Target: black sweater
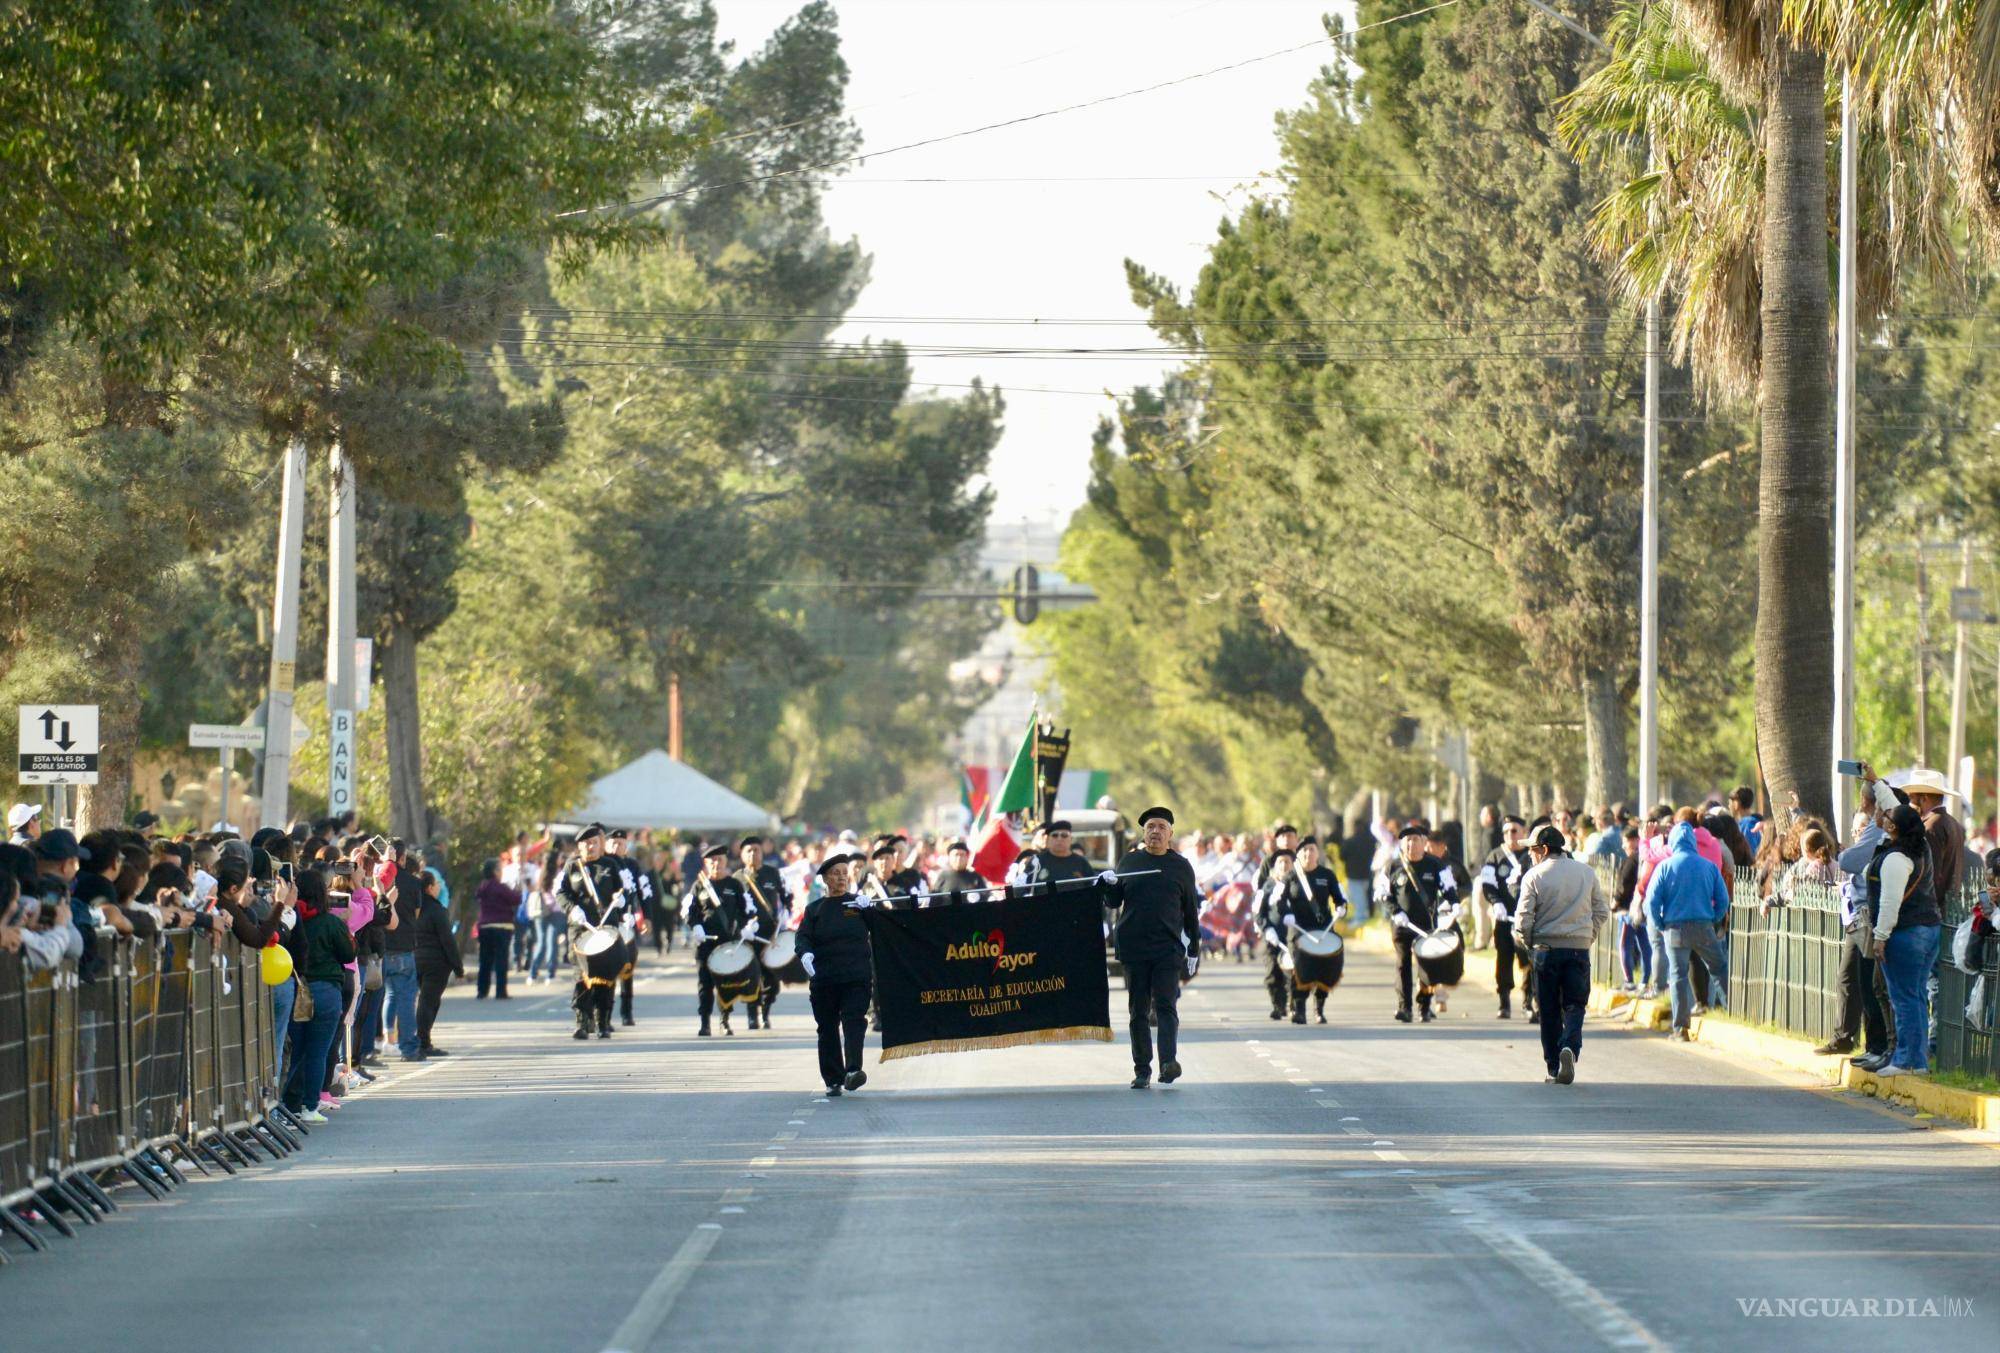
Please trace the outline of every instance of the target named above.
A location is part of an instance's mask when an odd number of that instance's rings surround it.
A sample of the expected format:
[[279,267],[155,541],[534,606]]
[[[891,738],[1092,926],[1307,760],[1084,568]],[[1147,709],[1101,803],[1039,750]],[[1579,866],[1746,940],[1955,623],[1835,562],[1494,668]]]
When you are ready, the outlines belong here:
[[808,903],[797,931],[797,952],[813,957],[812,984],[864,982],[871,978],[871,953],[868,929],[863,911],[843,904],[854,899],[850,895],[841,898],[823,896]]
[[451,924],[450,913],[441,902],[427,896],[419,908],[414,925],[414,951],[416,964],[420,971],[440,972],[449,970],[462,978],[464,974],[463,962]]
[[1195,952],[1198,941],[1200,896],[1191,864],[1172,848],[1156,856],[1141,848],[1130,851],[1116,866],[1120,876],[1139,874],[1143,877],[1123,877],[1105,890],[1120,906],[1115,934],[1115,954],[1121,962],[1174,958]]

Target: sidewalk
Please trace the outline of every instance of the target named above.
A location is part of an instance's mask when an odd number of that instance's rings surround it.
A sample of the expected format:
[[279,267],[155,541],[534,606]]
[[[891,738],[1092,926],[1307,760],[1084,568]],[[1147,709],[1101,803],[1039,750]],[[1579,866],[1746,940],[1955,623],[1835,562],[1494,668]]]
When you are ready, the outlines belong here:
[[[1939,1084],[1925,1077],[1880,1077],[1856,1068],[1847,1056],[1817,1056],[1810,1040],[1773,1030],[1763,1029],[1718,1016],[1697,1016],[1690,1022],[1691,1041],[1724,1051],[1760,1057],[1803,1073],[1827,1085],[1915,1109],[1918,1113],[1952,1120],[1983,1131],[2000,1133],[2000,1096]],[[1671,1022],[1666,999],[1640,999],[1629,993],[1605,989],[1592,990],[1589,1012],[1630,1031],[1664,1031]],[[1491,950],[1468,953],[1464,983],[1497,998]],[[1394,954],[1387,926],[1370,922],[1353,933],[1347,941],[1365,953]]]

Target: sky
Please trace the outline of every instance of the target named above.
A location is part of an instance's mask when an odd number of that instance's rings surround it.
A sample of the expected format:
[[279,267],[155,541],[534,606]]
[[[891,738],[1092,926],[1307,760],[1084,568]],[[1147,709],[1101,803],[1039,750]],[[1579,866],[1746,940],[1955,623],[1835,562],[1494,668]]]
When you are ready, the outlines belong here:
[[[1150,85],[1307,43],[1304,49],[1169,88],[936,145],[869,158],[829,184],[823,210],[836,237],[856,237],[873,256],[871,277],[841,338],[892,337],[941,345],[1150,348],[1159,345],[1129,298],[1122,265],[1128,257],[1188,288],[1196,277],[1218,221],[1240,210],[1257,175],[1277,166],[1274,115],[1303,102],[1308,84],[1332,55],[1320,18],[1335,5],[1324,0],[838,0],[842,45],[850,70],[848,107],[870,151]],[[1157,381],[1174,361],[1143,353],[1125,356],[926,356],[914,363],[917,383],[950,395],[977,376],[1007,393],[1005,432],[991,462],[995,524],[1067,515],[1084,500],[1091,430],[1112,405],[1103,392]],[[722,34],[747,54],[800,5],[782,0],[716,0]],[[1119,320],[1117,324],[993,324],[992,319]],[[989,323],[892,324],[887,317],[937,317]],[[937,177],[1031,182],[887,182]]]

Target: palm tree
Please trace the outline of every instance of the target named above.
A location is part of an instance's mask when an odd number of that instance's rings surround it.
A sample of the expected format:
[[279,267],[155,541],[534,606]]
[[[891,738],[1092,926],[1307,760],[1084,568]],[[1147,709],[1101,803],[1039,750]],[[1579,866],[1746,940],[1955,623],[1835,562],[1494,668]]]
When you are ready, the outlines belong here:
[[[1628,78],[1656,95],[1677,89],[1685,119],[1654,124],[1643,101],[1626,103],[1627,133],[1647,132],[1661,163],[1627,192],[1626,214],[1647,195],[1680,194],[1652,244],[1623,250],[1627,273],[1640,285],[1688,285],[1681,330],[1707,380],[1726,389],[1755,383],[1760,421],[1759,585],[1755,635],[1755,702],[1758,753],[1764,776],[1778,802],[1795,791],[1810,812],[1831,811],[1826,772],[1832,755],[1831,501],[1832,493],[1826,76],[1825,57],[1783,26],[1780,0],[1677,0],[1672,17],[1626,19]],[[1651,64],[1630,62],[1635,46],[1651,52]],[[1752,173],[1753,147],[1761,153],[1761,181]],[[1605,208],[1613,225],[1622,208]],[[1612,93],[1601,87],[1581,101]],[[1706,57],[1706,75],[1692,59]]]

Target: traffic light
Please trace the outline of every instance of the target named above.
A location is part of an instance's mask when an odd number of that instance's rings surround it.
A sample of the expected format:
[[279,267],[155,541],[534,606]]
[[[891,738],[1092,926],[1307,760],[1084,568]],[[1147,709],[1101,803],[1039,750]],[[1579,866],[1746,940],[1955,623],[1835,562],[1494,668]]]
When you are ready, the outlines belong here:
[[1016,622],[1024,626],[1032,623],[1038,616],[1040,603],[1039,590],[1039,572],[1034,564],[1024,563],[1015,569],[1012,576],[1013,590],[1013,615]]

